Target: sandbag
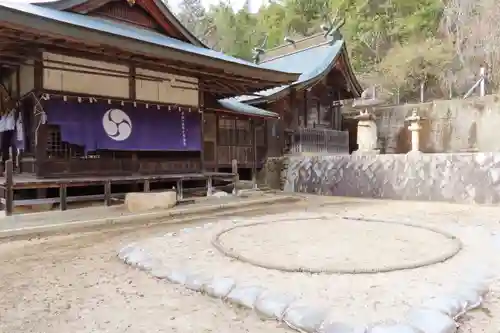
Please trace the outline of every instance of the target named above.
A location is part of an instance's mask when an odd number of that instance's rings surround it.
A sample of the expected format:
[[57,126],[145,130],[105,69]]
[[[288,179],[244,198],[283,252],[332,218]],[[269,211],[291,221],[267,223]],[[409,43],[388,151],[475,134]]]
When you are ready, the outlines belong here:
[[186,282],[188,278],[189,274],[190,273],[184,270],[172,269],[174,270],[170,270],[167,274],[166,279],[173,283],[180,284],[184,285]]
[[456,296],[459,300],[461,304],[461,313],[459,314],[463,314],[468,311],[469,311],[478,307],[482,304],[483,298],[480,294],[480,292],[476,290],[467,288],[463,288],[465,289],[457,293]]
[[322,324],[326,318],[328,313],[325,309],[317,308],[301,305],[296,305],[292,304],[286,311],[283,321],[291,328],[302,332],[306,332],[310,333],[318,331]]
[[264,319],[275,319],[281,322],[288,306],[296,299],[293,296],[266,291],[258,298],[254,305],[254,309],[259,316]]
[[220,278],[215,276],[212,280],[203,286],[203,291],[208,295],[217,298],[225,299],[235,286],[235,282],[233,279],[225,277]]
[[171,270],[159,265],[157,267],[153,268],[150,272],[150,274],[154,277],[158,279],[167,279],[167,277],[171,274]]
[[136,267],[140,267],[145,261],[150,260],[150,259],[149,255],[139,248],[135,248],[129,252],[125,257],[125,263],[129,264],[131,266]]
[[129,244],[121,249],[118,254],[118,258],[125,261],[126,257],[137,248],[135,244]]
[[414,327],[402,324],[388,324],[386,325],[377,325],[371,328],[366,332],[368,333],[425,333],[420,330]]
[[455,296],[451,295],[444,295],[438,297],[432,298],[424,302],[421,307],[425,309],[438,311],[452,318],[459,314],[462,310],[463,306],[462,302]]
[[347,324],[339,322],[323,322],[321,326],[318,331],[318,333],[367,333],[368,328],[359,326],[357,327],[353,327]]
[[195,274],[188,276],[184,285],[187,289],[200,292],[203,291],[203,288],[205,284],[209,283],[211,279],[206,277],[199,274]]
[[450,317],[438,311],[426,309],[413,310],[415,311],[410,312],[408,319],[408,324],[426,333],[455,333],[457,329],[457,325],[455,321]]
[[231,290],[231,292],[226,296],[227,300],[234,304],[242,306],[253,309],[256,302],[260,295],[262,295],[265,290],[264,288],[257,286],[237,286]]

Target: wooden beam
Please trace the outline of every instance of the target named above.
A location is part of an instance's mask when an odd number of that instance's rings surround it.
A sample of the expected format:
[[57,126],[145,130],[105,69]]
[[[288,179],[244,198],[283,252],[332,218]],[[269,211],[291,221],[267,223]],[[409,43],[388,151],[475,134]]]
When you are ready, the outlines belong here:
[[5,162],[5,181],[4,185],[5,191],[5,215],[7,216],[11,216],[13,212],[13,203],[14,199],[13,186],[13,161],[10,159]]
[[199,104],[200,120],[201,123],[200,128],[201,134],[200,132],[201,138],[201,149],[200,153],[201,163],[201,171],[204,172],[206,171],[205,164],[205,151],[204,153],[205,148],[204,141],[205,143],[204,136],[204,128],[205,124],[204,115],[204,91],[199,90],[198,97]]
[[[259,90],[272,87],[277,84],[271,82],[267,87],[261,84],[265,81],[255,79],[232,75],[228,73],[224,73],[223,70],[217,70],[213,72],[207,72],[206,68],[202,69],[194,66],[179,65],[171,61],[169,62],[165,59],[151,58],[115,49],[111,47],[98,47],[96,51],[96,46],[85,45],[84,52],[100,55],[107,54],[104,52],[110,52],[118,58],[124,61],[136,61],[139,59],[146,64],[171,70],[176,70],[197,77],[204,75],[210,77],[215,77],[233,81],[244,82],[251,86],[258,87]],[[33,34],[25,33],[24,35],[12,29],[8,30],[0,30],[0,36],[9,37],[13,39],[19,39],[37,44],[37,46],[43,46],[51,48],[61,48],[66,49],[72,52],[82,48],[83,44],[79,41],[70,41],[66,38],[56,38],[48,36],[33,36]]]

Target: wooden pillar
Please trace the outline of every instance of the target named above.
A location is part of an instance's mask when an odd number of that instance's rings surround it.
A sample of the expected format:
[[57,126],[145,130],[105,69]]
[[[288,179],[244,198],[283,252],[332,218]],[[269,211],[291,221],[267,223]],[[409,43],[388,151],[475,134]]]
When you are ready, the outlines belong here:
[[60,210],[63,211],[67,210],[67,185],[65,184],[61,184],[59,189],[60,201]]
[[257,189],[258,188],[257,183],[257,146],[256,127],[256,123],[255,119],[250,119],[251,124],[252,138],[252,150],[253,154],[252,173],[252,183],[253,189]]
[[303,91],[303,101],[302,105],[304,117],[304,127],[307,128],[308,126],[308,96],[307,89]]
[[130,63],[129,68],[129,97],[131,100],[135,100],[136,98],[136,69],[134,65]]
[[238,161],[235,159],[233,159],[232,162],[232,169],[234,186],[233,191],[233,195],[237,195],[238,193],[239,174],[238,173]]
[[209,196],[213,195],[213,181],[212,176],[208,176],[207,179],[207,196]]
[[215,171],[218,172],[219,170],[218,164],[219,164],[218,154],[219,140],[219,115],[216,113],[214,113],[215,119],[216,125],[215,123],[216,129],[215,144],[214,151],[215,167]]
[[150,192],[150,180],[146,179],[144,182],[144,187],[143,191],[146,192]]
[[200,150],[201,168],[201,172],[205,172],[206,170],[205,162],[204,143],[205,142],[204,137],[204,128],[205,124],[204,115],[204,90],[200,89],[199,90],[199,106],[200,120],[201,124],[200,125],[201,145]]
[[183,183],[182,179],[178,179],[180,180],[177,180],[177,200],[183,200]]
[[104,200],[105,206],[110,206],[111,204],[111,181],[107,180],[104,185]]
[[7,216],[11,216],[13,212],[14,205],[13,180],[13,164],[12,160],[9,159],[5,164],[5,215]]

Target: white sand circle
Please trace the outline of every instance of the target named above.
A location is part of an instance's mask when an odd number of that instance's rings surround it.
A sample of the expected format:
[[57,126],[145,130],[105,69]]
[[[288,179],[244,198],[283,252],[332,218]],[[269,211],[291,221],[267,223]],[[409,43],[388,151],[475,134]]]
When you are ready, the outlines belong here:
[[461,248],[461,242],[451,234],[429,227],[397,222],[318,218],[320,219],[292,219],[273,222],[261,221],[229,227],[216,234],[211,243],[226,256],[260,267],[290,272],[300,272],[342,274],[354,274],[387,272],[422,267],[446,261],[459,252]]

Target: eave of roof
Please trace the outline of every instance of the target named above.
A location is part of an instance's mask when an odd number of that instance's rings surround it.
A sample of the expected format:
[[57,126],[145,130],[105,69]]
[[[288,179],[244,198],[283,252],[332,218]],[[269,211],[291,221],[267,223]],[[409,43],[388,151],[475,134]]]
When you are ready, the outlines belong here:
[[256,107],[252,105],[246,104],[233,99],[224,99],[217,102],[222,106],[222,108],[228,111],[236,113],[254,117],[273,118],[279,118],[279,114]]
[[[167,19],[177,30],[181,32],[182,35],[194,45],[205,48],[210,48],[201,41],[196,37],[186,28],[182,24],[177,18],[170,10],[164,2],[160,0],[153,0],[153,1]],[[90,0],[58,0],[54,1],[34,2],[30,3],[40,6],[43,6],[48,8],[60,10],[67,10],[74,7],[81,5],[89,1]]]
[[[288,66],[293,68],[294,60],[291,58],[295,58],[295,65],[302,66],[302,73],[296,81],[287,85],[283,85],[273,88],[261,91],[252,96],[241,96],[224,99],[233,101],[244,102],[248,104],[258,104],[281,98],[289,93],[291,88],[298,89],[303,89],[323,78],[335,66],[335,62],[344,48],[344,41],[341,39],[337,40],[331,40],[319,45],[286,55],[271,59],[259,65],[265,68],[282,68]],[[313,59],[318,58],[319,54],[321,58],[318,63]],[[314,52],[316,57],[312,56]]]
[[205,67],[212,67],[222,69],[226,72],[262,80],[276,84],[290,83],[297,79],[300,74],[267,69],[252,63],[209,49],[203,48],[151,31],[101,19],[52,9],[35,5],[23,3],[0,2],[0,24],[3,23],[20,28],[33,29],[55,35],[63,35],[78,40],[90,39],[94,42],[111,46],[136,53],[141,53],[172,60],[190,63]]

